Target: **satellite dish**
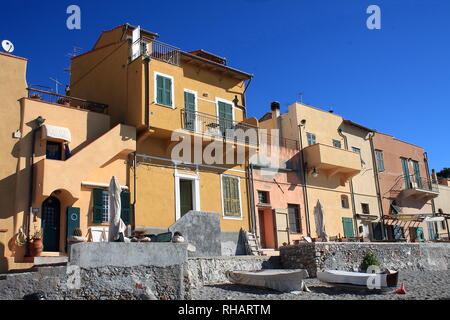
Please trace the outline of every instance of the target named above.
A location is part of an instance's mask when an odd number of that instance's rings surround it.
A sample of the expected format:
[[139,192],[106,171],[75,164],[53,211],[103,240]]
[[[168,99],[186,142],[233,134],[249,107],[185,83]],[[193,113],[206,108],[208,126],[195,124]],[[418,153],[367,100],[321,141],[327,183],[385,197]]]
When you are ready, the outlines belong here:
[[13,52],[14,50],[14,46],[12,42],[8,40],[3,40],[2,42],[2,46],[3,50],[4,50],[9,53]]

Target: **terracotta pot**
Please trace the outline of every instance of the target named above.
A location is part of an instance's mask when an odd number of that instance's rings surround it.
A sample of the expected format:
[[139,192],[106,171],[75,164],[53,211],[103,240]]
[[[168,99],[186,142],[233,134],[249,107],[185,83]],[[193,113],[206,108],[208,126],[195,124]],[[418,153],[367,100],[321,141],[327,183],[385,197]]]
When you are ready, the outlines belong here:
[[43,246],[42,239],[34,239],[30,244],[29,251],[30,249],[30,256],[33,257],[41,256],[41,254],[43,250]]

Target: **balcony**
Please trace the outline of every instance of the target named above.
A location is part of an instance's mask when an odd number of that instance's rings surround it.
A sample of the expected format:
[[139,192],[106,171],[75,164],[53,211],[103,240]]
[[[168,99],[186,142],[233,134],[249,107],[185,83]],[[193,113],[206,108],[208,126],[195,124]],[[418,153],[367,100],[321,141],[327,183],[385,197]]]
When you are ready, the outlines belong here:
[[137,40],[131,45],[130,52],[131,62],[141,56],[147,57],[164,62],[174,65],[179,66],[180,64],[180,49],[170,45],[155,40],[149,39],[143,37],[143,38]]
[[341,183],[343,183],[359,173],[362,169],[361,164],[361,159],[359,154],[354,152],[322,144],[314,144],[304,149],[304,155],[308,170],[313,170],[314,168],[320,172],[325,172],[327,177],[331,177],[337,175],[341,176]]
[[194,133],[214,138],[227,140],[254,146],[258,146],[258,127],[244,122],[240,122],[200,112],[183,109],[182,111],[182,121],[183,129],[190,131]]
[[435,181],[413,175],[414,176],[400,176],[400,183],[403,188],[401,192],[401,196],[406,197],[410,197],[418,199],[427,200],[427,201],[432,199],[438,197],[439,191],[438,183]]

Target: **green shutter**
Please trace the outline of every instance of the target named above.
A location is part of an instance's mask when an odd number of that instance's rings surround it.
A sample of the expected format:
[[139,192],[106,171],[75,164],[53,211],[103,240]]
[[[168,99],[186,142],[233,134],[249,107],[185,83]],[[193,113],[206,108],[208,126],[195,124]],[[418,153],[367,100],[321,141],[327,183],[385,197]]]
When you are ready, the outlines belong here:
[[185,129],[192,130],[196,129],[195,128],[195,95],[192,93],[184,91],[185,107],[185,111],[186,109],[185,116]]
[[353,219],[349,218],[342,218],[343,227],[344,231],[344,236],[347,238],[353,238],[354,236],[353,223]]
[[223,192],[224,214],[225,216],[236,217],[241,217],[240,206],[239,182],[239,179],[234,178],[230,177],[223,177]]
[[227,129],[231,129],[234,127],[233,126],[232,105],[219,101],[218,103],[219,121],[220,129],[223,135],[225,136],[226,132]]
[[157,97],[156,102],[159,104],[164,104],[163,98],[164,94],[164,79],[162,76],[158,75],[157,74],[156,80],[157,78]]
[[67,207],[66,228],[66,236],[67,234],[66,241],[66,245],[65,247],[67,252],[67,238],[73,236],[73,234],[75,229],[80,227],[80,208],[72,207]]
[[164,78],[164,95],[163,104],[168,106],[172,106],[172,80],[169,78]]
[[103,209],[103,198],[102,200],[103,190],[101,189],[93,189],[93,222],[96,223],[102,223],[103,221],[102,213]]
[[125,224],[126,225],[130,225],[131,223],[131,213],[130,196],[130,192],[126,191],[122,191],[121,194],[121,218]]

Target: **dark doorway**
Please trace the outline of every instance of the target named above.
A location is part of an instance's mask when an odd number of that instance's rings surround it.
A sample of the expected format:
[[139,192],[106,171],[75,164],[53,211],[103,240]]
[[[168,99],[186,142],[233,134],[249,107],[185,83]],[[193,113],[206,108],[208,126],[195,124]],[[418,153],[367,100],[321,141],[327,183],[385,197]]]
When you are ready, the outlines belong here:
[[180,180],[180,212],[181,216],[185,215],[189,211],[193,210],[193,181],[191,180]]
[[265,235],[266,230],[265,227],[265,223],[264,219],[265,219],[263,210],[258,210],[259,225],[260,233],[260,243],[262,248],[266,248]]
[[57,198],[53,197],[49,197],[43,202],[42,207],[42,213],[41,226],[43,230],[43,250],[53,252],[59,252],[59,246],[60,224],[60,202]]

